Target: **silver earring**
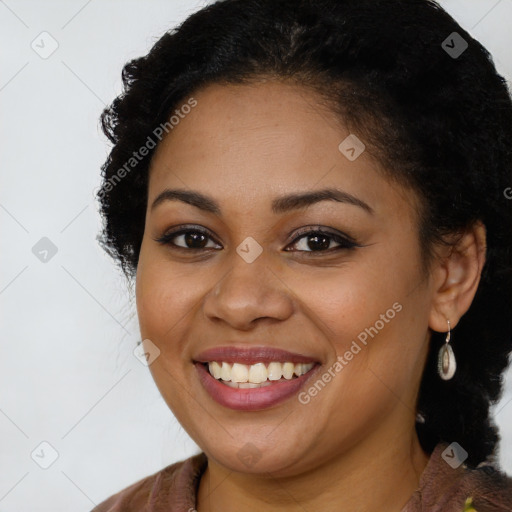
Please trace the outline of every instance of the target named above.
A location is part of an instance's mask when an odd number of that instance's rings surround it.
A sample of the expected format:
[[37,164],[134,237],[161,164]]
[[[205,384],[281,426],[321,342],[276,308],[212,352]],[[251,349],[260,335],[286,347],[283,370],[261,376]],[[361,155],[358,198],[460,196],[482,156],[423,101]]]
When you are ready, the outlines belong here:
[[456,369],[456,361],[454,353],[450,343],[451,333],[450,322],[451,321],[447,320],[448,326],[448,331],[446,337],[445,342],[439,351],[438,356],[438,372],[440,377],[444,380],[450,380],[455,373]]
[[416,422],[419,423],[424,424],[425,422],[425,418],[423,414],[418,412],[416,415]]

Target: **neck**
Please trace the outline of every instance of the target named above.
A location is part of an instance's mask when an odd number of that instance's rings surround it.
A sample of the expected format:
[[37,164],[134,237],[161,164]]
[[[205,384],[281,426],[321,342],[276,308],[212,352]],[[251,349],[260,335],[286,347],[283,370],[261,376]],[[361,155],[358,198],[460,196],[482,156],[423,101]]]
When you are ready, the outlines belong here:
[[201,479],[197,497],[197,512],[212,512],[218,510],[225,512],[251,511],[281,512],[290,510],[321,510],[325,512],[340,511],[340,504],[345,512],[352,512],[364,510],[385,510],[389,512],[400,512],[419,485],[420,477],[430,457],[422,450],[414,428],[411,435],[379,430],[380,435],[368,438],[313,470],[292,477],[276,478],[269,474],[260,475],[235,473],[209,459],[208,466]]

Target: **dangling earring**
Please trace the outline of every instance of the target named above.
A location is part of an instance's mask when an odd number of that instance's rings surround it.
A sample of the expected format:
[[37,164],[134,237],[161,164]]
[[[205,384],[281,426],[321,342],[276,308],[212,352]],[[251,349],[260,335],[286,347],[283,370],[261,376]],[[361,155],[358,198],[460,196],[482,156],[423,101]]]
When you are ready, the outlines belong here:
[[448,332],[446,336],[445,342],[439,351],[438,356],[438,372],[440,377],[444,380],[450,380],[453,376],[456,370],[456,362],[453,350],[449,342],[450,342],[451,334],[450,322],[451,321],[447,320],[448,324]]

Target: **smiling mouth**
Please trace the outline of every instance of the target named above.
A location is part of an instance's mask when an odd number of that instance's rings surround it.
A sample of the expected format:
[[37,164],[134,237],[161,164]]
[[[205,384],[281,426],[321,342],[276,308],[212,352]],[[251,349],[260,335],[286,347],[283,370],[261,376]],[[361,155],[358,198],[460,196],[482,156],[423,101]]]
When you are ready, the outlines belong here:
[[210,375],[221,383],[229,387],[241,389],[258,388],[267,386],[271,386],[280,382],[296,379],[310,372],[315,365],[315,362],[305,363],[281,362],[273,361],[269,363],[259,362],[251,365],[239,363],[232,363],[216,361],[203,363]]

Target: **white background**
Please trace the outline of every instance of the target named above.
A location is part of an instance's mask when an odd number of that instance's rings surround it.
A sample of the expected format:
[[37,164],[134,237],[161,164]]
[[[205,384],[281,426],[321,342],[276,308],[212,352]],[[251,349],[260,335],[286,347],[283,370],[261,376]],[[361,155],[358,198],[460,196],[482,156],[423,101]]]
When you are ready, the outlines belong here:
[[[94,240],[101,226],[93,194],[99,183],[99,173],[109,148],[97,122],[102,109],[121,91],[120,72],[125,61],[146,53],[156,40],[205,2],[179,0],[123,1],[88,0],[45,1],[0,0],[0,156],[0,217],[3,244],[0,253],[0,301],[2,325],[0,371],[0,511],[87,511],[111,494],[173,462],[190,456],[198,450],[164,404],[149,372],[132,353],[139,338],[134,303],[125,282]],[[454,17],[492,52],[499,71],[509,79],[512,75],[512,0],[452,0],[441,2]],[[512,401],[512,371],[508,371],[505,395],[495,410],[502,437],[500,463],[512,475]],[[58,459],[47,469],[39,468],[30,455],[45,440],[58,451]],[[60,45],[51,56],[43,60],[30,46],[46,30]],[[55,256],[45,263],[36,258],[31,249],[43,237],[47,237],[58,247]],[[43,447],[46,458],[52,451]]]

